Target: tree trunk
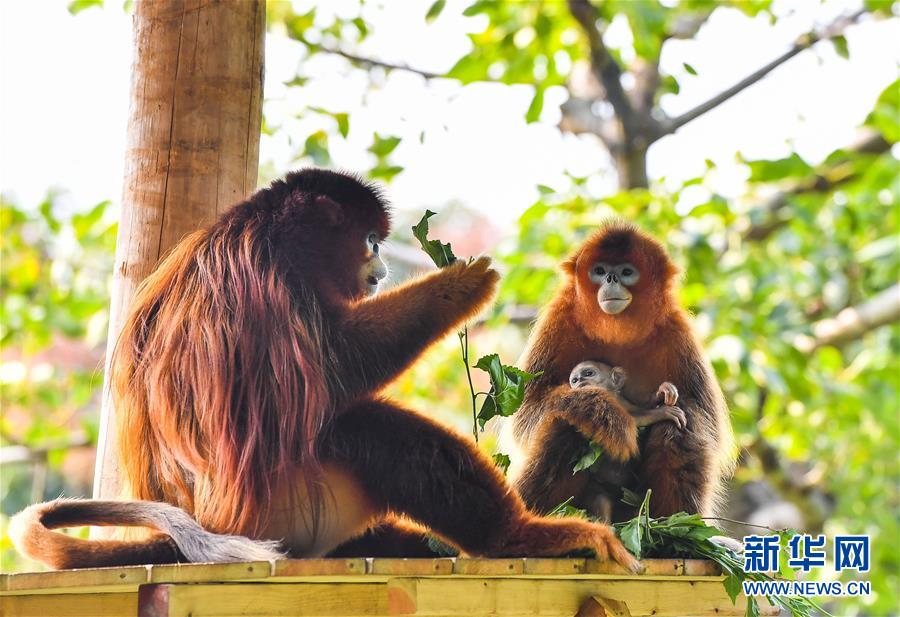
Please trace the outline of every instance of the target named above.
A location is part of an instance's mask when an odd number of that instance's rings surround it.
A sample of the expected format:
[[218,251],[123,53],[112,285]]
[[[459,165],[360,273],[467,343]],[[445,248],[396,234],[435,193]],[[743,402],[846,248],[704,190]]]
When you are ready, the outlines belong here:
[[137,3],[134,19],[134,59],[124,185],[113,282],[102,414],[93,492],[96,498],[116,498],[122,493],[115,436],[115,416],[108,393],[109,359],[136,288],[155,267],[161,257],[186,234],[213,221],[222,211],[246,197],[255,189],[258,170],[266,0],[144,0]]
[[613,158],[617,172],[619,189],[626,190],[649,187],[649,183],[646,166],[646,161],[647,151],[645,147],[639,147],[628,144],[621,151],[616,153]]

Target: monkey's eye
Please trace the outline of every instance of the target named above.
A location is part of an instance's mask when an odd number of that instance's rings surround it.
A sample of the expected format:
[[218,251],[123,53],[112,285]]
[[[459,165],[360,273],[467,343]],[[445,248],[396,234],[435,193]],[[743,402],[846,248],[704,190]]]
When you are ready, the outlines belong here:
[[627,276],[631,276],[634,272],[634,270],[626,267],[626,268],[622,270],[622,274],[627,277]]
[[589,370],[584,371],[582,374],[586,377],[592,377],[595,375],[594,371],[589,369]]
[[367,244],[368,244],[372,252],[377,255],[379,252],[379,238],[377,234],[373,233],[368,236],[367,240]]
[[594,273],[601,276],[605,274],[605,269],[601,266],[596,266],[594,269]]

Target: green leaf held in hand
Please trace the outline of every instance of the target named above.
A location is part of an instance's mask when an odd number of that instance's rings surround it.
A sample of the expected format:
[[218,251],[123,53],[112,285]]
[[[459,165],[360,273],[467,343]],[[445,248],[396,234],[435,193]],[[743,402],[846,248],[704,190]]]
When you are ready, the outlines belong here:
[[443,243],[438,240],[428,240],[429,227],[428,220],[437,213],[427,210],[418,224],[412,227],[413,236],[420,242],[422,248],[440,269],[456,261],[456,257],[453,253],[449,243]]
[[491,354],[480,358],[474,367],[483,370],[489,374],[491,385],[490,391],[477,417],[480,427],[483,428],[486,422],[496,416],[508,417],[517,411],[523,401],[526,383],[536,377],[541,373],[533,374],[529,373],[512,366],[502,364],[497,354]]

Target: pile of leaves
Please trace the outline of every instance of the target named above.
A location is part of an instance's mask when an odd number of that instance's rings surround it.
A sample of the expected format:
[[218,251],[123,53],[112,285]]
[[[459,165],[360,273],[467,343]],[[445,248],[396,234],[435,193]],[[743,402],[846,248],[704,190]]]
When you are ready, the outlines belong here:
[[[638,515],[631,520],[613,525],[625,547],[638,558],[686,558],[705,559],[715,562],[726,576],[723,582],[724,588],[734,604],[742,589],[743,581],[766,581],[775,580],[771,575],[763,573],[745,572],[743,558],[731,549],[713,540],[714,537],[727,535],[722,530],[710,525],[700,515],[681,512],[667,517],[655,518],[649,516],[650,493],[649,489],[642,501],[634,492],[625,491],[624,501],[635,506],[640,503]],[[829,615],[826,611],[811,599],[802,597],[766,596],[770,603],[788,610],[793,617],[808,617],[815,613]],[[755,617],[759,615],[758,603],[754,597],[748,596],[745,617]],[[780,533],[784,545],[791,534],[786,531]],[[780,574],[787,577],[792,573],[786,566]]]

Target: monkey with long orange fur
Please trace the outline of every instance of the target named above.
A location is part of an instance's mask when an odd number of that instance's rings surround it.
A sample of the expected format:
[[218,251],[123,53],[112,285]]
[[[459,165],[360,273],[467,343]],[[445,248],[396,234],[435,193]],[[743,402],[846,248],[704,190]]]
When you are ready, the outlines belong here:
[[[521,364],[528,372],[543,372],[526,386],[525,399],[512,424],[513,437],[527,456],[514,483],[523,499],[535,512],[547,512],[571,496],[581,495],[588,481],[588,472],[572,473],[572,458],[589,438],[603,448],[598,465],[628,462],[637,467],[637,485],[625,487],[637,491],[652,489],[651,510],[655,517],[681,512],[711,514],[725,478],[731,473],[733,438],[725,399],[692,328],[686,311],[679,306],[676,296],[676,268],[660,243],[630,224],[607,223],[563,264],[565,279],[534,328]],[[650,400],[662,382],[672,382],[679,393],[678,406],[683,410],[686,423],[660,422],[650,427],[639,449],[636,421],[613,394],[599,387],[569,388],[569,370],[587,357],[625,368],[629,377],[622,393],[630,400]],[[633,514],[623,505],[612,516],[618,521]]]
[[[112,396],[119,422],[118,440],[124,476],[132,495],[144,501],[55,501],[31,507],[16,517],[10,533],[21,551],[54,567],[82,567],[164,562],[274,558],[284,551],[293,556],[311,557],[364,550],[348,541],[380,536],[417,551],[422,539],[413,528],[392,522],[397,516],[413,520],[469,555],[542,557],[588,548],[633,570],[638,565],[609,527],[574,519],[543,518],[530,514],[491,461],[463,436],[378,394],[433,343],[488,305],[499,277],[486,258],[458,263],[374,296],[387,271],[379,249],[390,228],[387,207],[377,189],[350,176],[318,169],[291,174],[227,212],[215,224],[184,239],[142,286],[118,341],[112,363]],[[66,537],[49,529],[80,524],[146,526],[158,531],[146,540],[89,541]]]

